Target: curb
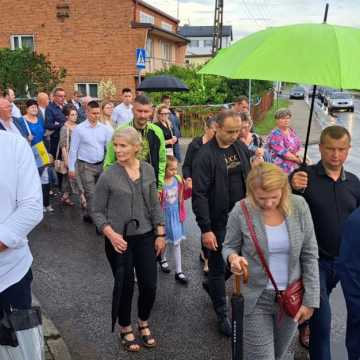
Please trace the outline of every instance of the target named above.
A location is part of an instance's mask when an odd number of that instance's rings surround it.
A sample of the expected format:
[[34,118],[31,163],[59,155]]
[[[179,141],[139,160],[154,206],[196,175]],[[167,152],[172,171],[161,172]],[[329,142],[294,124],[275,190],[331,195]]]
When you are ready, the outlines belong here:
[[[71,360],[71,356],[67,346],[62,338],[60,333],[54,324],[49,318],[46,314],[42,308],[43,332],[44,332],[45,354],[45,360]],[[41,307],[39,301],[34,294],[32,295],[33,301],[33,305]]]

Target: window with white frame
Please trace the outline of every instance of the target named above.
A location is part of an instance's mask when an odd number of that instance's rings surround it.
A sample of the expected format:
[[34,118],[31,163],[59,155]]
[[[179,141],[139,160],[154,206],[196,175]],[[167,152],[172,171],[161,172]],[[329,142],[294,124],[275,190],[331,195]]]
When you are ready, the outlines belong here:
[[163,41],[161,41],[160,44],[162,59],[169,61],[173,60],[172,59],[172,47],[170,43]]
[[146,41],[146,57],[153,57],[153,41],[151,37],[148,37]]
[[171,32],[173,30],[172,25],[166,22],[162,21],[161,24],[161,28],[163,29]]
[[25,48],[29,48],[32,50],[34,50],[34,36],[32,35],[12,35],[10,38],[11,49],[13,50]]
[[212,39],[206,39],[203,41],[204,47],[212,47],[212,41],[213,43]]
[[153,16],[142,11],[140,11],[140,22],[143,23],[148,23],[153,24],[155,23],[155,19],[154,16]]
[[190,47],[197,48],[199,47],[199,40],[190,40]]
[[76,83],[75,85],[75,89],[83,94],[83,96],[89,96],[93,98],[98,98],[98,83]]

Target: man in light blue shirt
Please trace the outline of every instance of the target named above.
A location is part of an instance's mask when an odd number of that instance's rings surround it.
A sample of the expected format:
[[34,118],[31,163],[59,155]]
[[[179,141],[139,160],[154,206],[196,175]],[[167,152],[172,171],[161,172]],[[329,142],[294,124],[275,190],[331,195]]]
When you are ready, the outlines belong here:
[[116,106],[113,111],[112,116],[112,120],[114,127],[117,127],[125,124],[128,123],[133,120],[134,115],[132,110],[133,106],[132,104],[133,96],[130,88],[124,88],[122,91],[122,103]]
[[100,112],[100,107],[98,102],[93,100],[87,104],[87,119],[76,127],[73,131],[70,147],[69,156],[69,177],[75,178],[75,166],[77,161],[78,167],[79,175],[84,188],[85,195],[88,205],[85,213],[83,216],[83,221],[92,223],[93,201],[93,195],[95,191],[96,183],[102,171],[107,143],[111,141],[112,134],[108,127],[99,122]]
[[4,310],[9,312],[10,308],[25,309],[31,308],[31,284],[32,278],[31,265],[33,260],[28,243],[27,236],[43,218],[43,212],[42,193],[39,175],[31,148],[26,140],[20,136],[6,131],[0,131],[0,151],[1,155],[0,168],[0,197],[1,201],[0,212],[0,319]]

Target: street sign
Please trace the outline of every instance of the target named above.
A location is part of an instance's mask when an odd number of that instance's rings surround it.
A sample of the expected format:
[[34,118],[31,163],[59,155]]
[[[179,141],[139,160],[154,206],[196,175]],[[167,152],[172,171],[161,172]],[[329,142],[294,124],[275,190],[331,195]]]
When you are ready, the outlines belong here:
[[143,48],[137,48],[136,51],[136,68],[141,69],[145,69],[146,65],[145,66],[146,54],[146,50]]

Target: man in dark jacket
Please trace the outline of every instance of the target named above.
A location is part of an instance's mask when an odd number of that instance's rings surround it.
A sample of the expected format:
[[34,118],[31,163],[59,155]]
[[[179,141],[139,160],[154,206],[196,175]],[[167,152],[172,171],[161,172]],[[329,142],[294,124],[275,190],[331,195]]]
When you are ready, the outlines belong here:
[[318,163],[310,166],[304,171],[295,171],[290,177],[290,181],[293,191],[304,197],[308,204],[311,212],[319,250],[320,298],[320,308],[315,310],[310,322],[310,330],[309,351],[311,359],[322,360],[331,360],[331,315],[330,296],[332,291],[337,285],[340,279],[337,269],[337,263],[341,241],[341,234],[344,223],[354,210],[360,206],[360,182],[357,176],[345,170],[344,165],[351,147],[351,136],[348,130],[342,126],[334,125],[325,128],[321,133],[319,148],[321,159]]
[[62,110],[65,102],[65,93],[64,89],[60,88],[56,88],[53,93],[53,101],[49,103],[45,111],[45,128],[51,131],[50,140],[50,152],[55,158],[60,137],[60,129],[64,124],[66,120],[65,116]]
[[213,139],[201,147],[197,155],[192,169],[193,189],[192,203],[197,222],[201,230],[203,244],[209,251],[209,282],[204,284],[204,288],[209,292],[218,320],[218,328],[221,333],[227,336],[231,336],[231,325],[227,314],[225,288],[225,281],[230,275],[229,271],[225,272],[225,264],[221,255],[222,244],[224,240],[228,215],[235,203],[245,197],[245,181],[250,168],[250,154],[246,146],[237,140],[240,132],[241,122],[239,115],[232,111],[225,111],[218,114],[216,118],[216,133]]

